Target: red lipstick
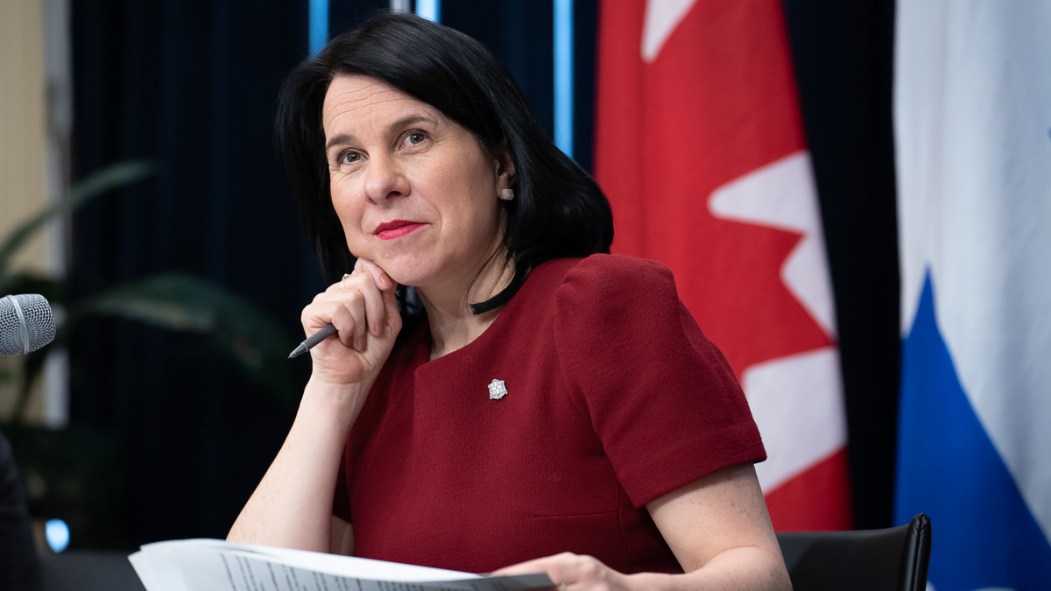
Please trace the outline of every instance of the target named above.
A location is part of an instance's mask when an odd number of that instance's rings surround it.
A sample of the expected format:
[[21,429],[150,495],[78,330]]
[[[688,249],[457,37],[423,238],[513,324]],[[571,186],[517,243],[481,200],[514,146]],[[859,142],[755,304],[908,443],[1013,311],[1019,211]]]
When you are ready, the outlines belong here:
[[378,225],[373,233],[381,240],[392,240],[406,235],[422,227],[422,223],[404,220],[392,220]]

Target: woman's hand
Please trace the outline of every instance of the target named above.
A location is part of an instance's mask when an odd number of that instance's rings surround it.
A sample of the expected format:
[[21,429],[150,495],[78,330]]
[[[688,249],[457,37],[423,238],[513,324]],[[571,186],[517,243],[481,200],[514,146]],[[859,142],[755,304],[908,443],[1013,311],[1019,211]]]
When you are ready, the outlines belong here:
[[375,378],[387,359],[402,325],[395,298],[395,283],[381,268],[366,260],[359,259],[352,273],[320,294],[302,312],[302,323],[307,336],[331,323],[339,332],[312,347],[313,373],[301,399],[296,418],[280,451],[228,534],[228,540],[318,551],[349,551],[353,544],[352,530],[346,522],[332,516],[333,497],[340,462],[349,432]]
[[547,573],[559,591],[628,591],[634,589],[631,576],[617,572],[591,556],[579,555],[567,552],[552,556],[528,561],[504,568],[492,573],[496,575],[513,575],[542,572]]
[[366,259],[358,259],[352,272],[320,294],[302,312],[301,319],[306,335],[313,334],[330,323],[337,329],[337,334],[321,342],[310,351],[313,363],[312,381],[317,380],[332,385],[340,386],[366,382],[370,385],[389,355],[396,337],[402,326],[395,295],[396,283],[379,267]]

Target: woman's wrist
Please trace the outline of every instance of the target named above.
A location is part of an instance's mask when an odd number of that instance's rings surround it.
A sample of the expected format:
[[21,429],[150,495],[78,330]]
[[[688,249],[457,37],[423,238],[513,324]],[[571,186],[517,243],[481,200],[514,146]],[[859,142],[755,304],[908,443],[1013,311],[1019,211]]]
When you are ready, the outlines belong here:
[[343,419],[349,424],[357,416],[372,384],[358,382],[347,384],[327,382],[315,376],[311,376],[304,390],[303,396],[300,402],[299,414],[310,413],[317,413],[323,416]]

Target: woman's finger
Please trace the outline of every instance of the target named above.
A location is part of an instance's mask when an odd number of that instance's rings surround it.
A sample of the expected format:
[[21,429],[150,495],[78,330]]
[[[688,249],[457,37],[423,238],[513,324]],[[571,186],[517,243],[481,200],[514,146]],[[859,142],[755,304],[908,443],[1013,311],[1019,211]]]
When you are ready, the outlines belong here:
[[559,554],[532,560],[499,569],[491,574],[498,575],[507,575],[543,572],[547,574],[559,590],[588,589],[597,590],[623,590],[628,588],[625,578],[594,557],[565,552]]
[[305,330],[311,334],[330,323],[337,329],[338,339],[343,345],[363,353],[368,347],[370,336],[381,337],[388,327],[393,327],[397,333],[400,329],[401,321],[396,298],[396,284],[379,266],[366,259],[358,259],[353,270],[315,297],[313,303],[304,309],[303,322]]
[[515,575],[542,572],[546,572],[555,583],[564,582],[567,573],[577,556],[569,553],[560,554],[531,560],[502,568],[492,573],[494,575]]
[[350,288],[350,292],[341,301],[342,305],[352,320],[352,324],[349,328],[347,339],[351,347],[358,351],[364,351],[366,347],[367,317],[365,297],[361,289],[355,288]]
[[365,298],[365,309],[368,320],[368,328],[371,333],[376,336],[382,335],[388,323],[389,312],[385,303],[387,294],[393,294],[396,286],[392,279],[378,265],[366,259],[359,258],[355,264],[355,273],[365,274],[370,277],[378,291],[371,290],[362,290]]
[[400,332],[402,325],[401,313],[399,309],[397,298],[395,291],[383,291],[383,304],[385,307],[385,325],[380,328],[385,330],[388,325],[396,333]]
[[387,274],[383,269],[370,260],[362,258],[357,258],[355,265],[355,272],[366,272],[372,277],[375,284],[381,291],[393,291],[396,286],[395,282]]
[[312,334],[327,324],[331,324],[337,329],[339,340],[346,346],[360,351],[364,349],[367,330],[366,293],[372,291],[374,298],[380,298],[380,293],[367,274],[347,274],[342,280],[331,285],[325,291],[315,296],[313,303],[305,308],[302,315],[304,328],[307,333]]

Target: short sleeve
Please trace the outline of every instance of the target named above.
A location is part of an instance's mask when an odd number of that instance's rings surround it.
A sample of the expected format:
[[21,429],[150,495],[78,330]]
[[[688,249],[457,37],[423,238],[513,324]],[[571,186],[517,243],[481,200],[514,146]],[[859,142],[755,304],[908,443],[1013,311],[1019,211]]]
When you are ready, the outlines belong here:
[[555,340],[563,379],[576,404],[588,415],[619,480],[636,508],[722,468],[766,459],[762,441],[741,388],[724,357],[704,335],[679,298],[671,271],[659,263],[620,255],[594,255],[583,260],[566,274],[556,296]]

